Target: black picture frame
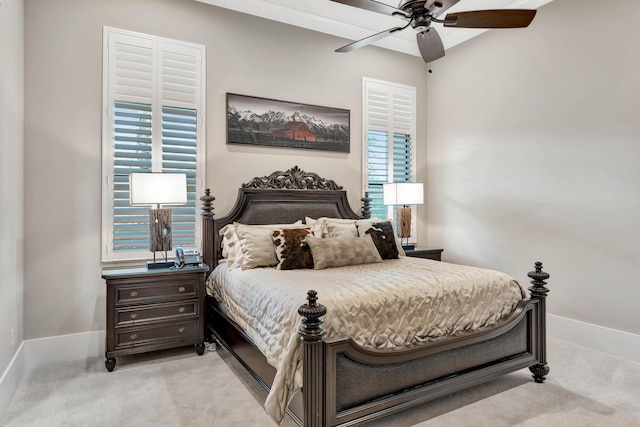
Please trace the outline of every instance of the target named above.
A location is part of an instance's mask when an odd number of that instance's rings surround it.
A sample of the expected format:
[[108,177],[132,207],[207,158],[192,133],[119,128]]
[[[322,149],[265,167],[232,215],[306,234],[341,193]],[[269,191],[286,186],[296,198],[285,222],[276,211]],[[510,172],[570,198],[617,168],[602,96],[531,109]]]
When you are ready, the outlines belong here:
[[350,110],[313,105],[230,93],[226,93],[227,111],[227,144],[236,144],[335,151],[348,153],[350,149]]

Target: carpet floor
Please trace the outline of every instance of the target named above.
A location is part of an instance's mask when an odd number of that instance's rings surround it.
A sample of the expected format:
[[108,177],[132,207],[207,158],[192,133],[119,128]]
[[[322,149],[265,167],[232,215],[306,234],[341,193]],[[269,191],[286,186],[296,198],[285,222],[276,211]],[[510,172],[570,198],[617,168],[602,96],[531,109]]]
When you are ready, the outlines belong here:
[[[268,426],[276,426],[262,408],[266,393],[229,353],[222,349],[199,356],[189,347],[143,355],[118,358],[115,370],[107,374],[102,359],[92,359],[35,369],[25,375],[0,421],[1,426]],[[545,384],[535,384],[526,369],[486,383],[369,423],[367,427],[380,426],[546,426],[640,426],[640,364],[629,361],[554,339],[548,339],[548,358],[551,371]],[[296,424],[287,416],[281,426],[290,427]]]

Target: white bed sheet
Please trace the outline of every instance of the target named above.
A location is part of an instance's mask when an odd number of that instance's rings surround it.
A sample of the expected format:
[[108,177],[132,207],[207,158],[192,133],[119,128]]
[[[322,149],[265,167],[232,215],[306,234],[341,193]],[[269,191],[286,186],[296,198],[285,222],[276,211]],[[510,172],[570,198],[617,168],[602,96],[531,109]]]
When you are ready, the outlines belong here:
[[496,271],[410,257],[401,257],[380,263],[316,270],[277,270],[273,268],[261,268],[249,270],[228,269],[223,261],[215,270],[208,285],[210,293],[225,306],[229,315],[251,338],[277,372],[265,408],[276,422],[281,422],[290,399],[302,384],[301,344],[297,332],[301,325],[297,309],[306,302],[307,291],[314,288],[318,293],[318,301],[329,309],[323,319],[327,337],[352,337],[360,346],[378,349],[392,349],[407,348],[446,337],[491,326],[510,314],[520,300],[527,297],[525,289],[509,276]]

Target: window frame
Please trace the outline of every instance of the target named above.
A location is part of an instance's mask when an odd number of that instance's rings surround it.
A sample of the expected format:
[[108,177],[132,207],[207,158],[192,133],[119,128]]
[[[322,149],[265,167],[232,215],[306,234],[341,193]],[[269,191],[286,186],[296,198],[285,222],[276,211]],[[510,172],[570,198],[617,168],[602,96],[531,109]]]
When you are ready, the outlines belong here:
[[[163,129],[162,125],[163,107],[190,108],[196,110],[195,207],[195,249],[201,249],[202,241],[198,198],[204,192],[205,180],[206,90],[206,47],[202,45],[104,26],[103,31],[103,69],[102,126],[102,229],[101,256],[102,262],[128,261],[150,259],[154,254],[148,249],[124,250],[114,250],[114,210],[115,158],[114,127],[115,101],[144,103],[141,99],[148,101],[151,106],[153,118],[152,131],[152,171],[162,171]],[[116,98],[115,61],[111,61],[110,49],[111,43],[124,42],[129,45],[152,50],[152,78],[141,81],[149,82],[151,95],[142,97],[135,93],[120,93]],[[163,74],[160,58],[164,55],[183,51],[194,57],[195,87],[192,101],[169,100],[163,103],[163,94],[168,93],[167,84],[163,85],[162,77],[170,78],[169,74]]]
[[[417,91],[415,87],[392,82],[363,77],[362,82],[362,171],[363,193],[369,191],[369,131],[386,133],[389,144],[387,148],[387,182],[416,182],[417,172],[416,162],[417,156],[417,118],[416,114],[417,96]],[[410,147],[411,145],[410,176],[409,181],[394,181],[393,157],[394,137],[399,134],[407,135],[411,138]],[[387,97],[387,111],[386,124],[380,124],[370,123],[370,108],[369,97],[370,89],[385,93]],[[393,100],[394,94],[410,98],[409,112],[410,116],[410,123],[405,123],[401,125],[394,123]],[[417,224],[416,205],[411,205],[412,213],[411,235],[408,242],[417,243]],[[386,206],[386,217],[392,220],[397,234],[396,219],[396,206]],[[375,210],[374,205],[371,212]]]

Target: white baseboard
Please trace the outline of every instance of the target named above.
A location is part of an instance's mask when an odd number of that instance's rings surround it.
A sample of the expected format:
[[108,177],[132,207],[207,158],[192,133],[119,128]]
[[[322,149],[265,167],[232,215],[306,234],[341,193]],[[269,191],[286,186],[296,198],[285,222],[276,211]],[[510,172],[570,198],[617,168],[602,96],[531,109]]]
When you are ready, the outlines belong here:
[[22,342],[8,366],[0,378],[0,415],[4,412],[8,405],[25,371],[24,360],[24,342]]
[[73,361],[97,357],[104,356],[105,336],[105,330],[41,338],[29,340],[25,340],[25,368],[28,370],[39,367]]
[[0,378],[0,415],[4,412],[25,372],[35,368],[62,363],[104,356],[105,330],[49,337],[23,341],[5,371]]
[[596,325],[559,316],[547,314],[547,332],[548,336],[613,355],[619,357],[640,363],[640,335],[630,333]]

